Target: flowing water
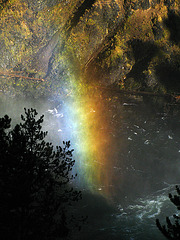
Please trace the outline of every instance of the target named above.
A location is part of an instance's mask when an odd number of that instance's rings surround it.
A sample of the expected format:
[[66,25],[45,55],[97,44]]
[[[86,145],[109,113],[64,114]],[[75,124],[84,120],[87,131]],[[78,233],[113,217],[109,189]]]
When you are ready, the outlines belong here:
[[168,193],[174,193],[175,185],[180,183],[180,112],[177,106],[173,106],[162,104],[160,107],[155,104],[150,104],[146,102],[141,98],[133,98],[106,93],[102,93],[80,99],[68,98],[63,100],[53,99],[42,100],[32,99],[13,99],[6,96],[1,96],[0,101],[0,116],[7,114],[14,120],[13,123],[18,122],[24,107],[28,108],[32,107],[36,108],[39,114],[45,114],[44,129],[49,131],[49,135],[48,140],[59,146],[63,140],[71,140],[72,148],[74,148],[74,157],[76,161],[76,165],[74,170],[78,175],[75,185],[83,190],[83,199],[73,211],[84,215],[88,215],[88,221],[84,225],[81,232],[74,234],[75,239],[120,240],[146,240],[154,239],[161,240],[165,239],[155,225],[155,219],[159,218],[163,224],[166,216],[172,216],[177,210],[168,198]]

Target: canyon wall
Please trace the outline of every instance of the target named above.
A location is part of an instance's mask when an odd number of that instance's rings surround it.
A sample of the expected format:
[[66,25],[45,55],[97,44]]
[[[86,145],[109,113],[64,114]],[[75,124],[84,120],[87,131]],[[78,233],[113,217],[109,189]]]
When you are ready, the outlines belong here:
[[40,95],[46,92],[53,92],[60,88],[61,89],[68,88],[72,75],[82,84],[96,85],[101,86],[115,86],[121,89],[144,91],[149,91],[159,93],[176,93],[180,92],[180,2],[177,0],[94,0],[90,1],[86,0],[61,1],[55,0],[46,0],[35,2],[28,0],[8,0],[0,3],[0,50],[1,54],[0,65],[1,88],[3,92],[13,88],[17,91],[27,91],[31,92],[35,91]]

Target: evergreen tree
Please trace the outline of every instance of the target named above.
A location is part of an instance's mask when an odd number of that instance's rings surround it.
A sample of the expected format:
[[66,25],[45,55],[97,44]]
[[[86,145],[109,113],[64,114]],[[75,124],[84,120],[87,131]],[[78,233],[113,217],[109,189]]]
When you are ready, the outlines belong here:
[[[167,226],[163,225],[160,224],[159,219],[156,219],[156,224],[158,228],[167,239],[174,240],[179,240],[180,238],[180,216],[179,216],[175,214],[173,215],[174,221],[174,225],[171,221],[169,217],[166,217],[166,220]],[[169,197],[172,203],[176,206],[179,211],[180,209],[180,190],[178,186],[176,186],[177,195],[172,196],[172,194],[169,194]]]
[[51,143],[45,141],[47,132],[42,131],[43,116],[36,120],[37,113],[35,109],[25,109],[25,116],[21,115],[22,123],[18,124],[12,129],[10,128],[11,124],[11,119],[6,115],[0,119],[0,238],[3,240],[29,240],[36,239],[41,240],[61,238],[68,236],[73,225],[73,220],[78,225],[82,220],[76,222],[73,216],[68,215],[67,206],[71,205],[73,201],[78,201],[81,197],[81,192],[73,189],[71,185],[71,181],[75,176],[71,175],[72,168],[75,162],[72,158],[72,150],[69,150],[70,142],[63,142],[64,147],[57,146],[55,151]]

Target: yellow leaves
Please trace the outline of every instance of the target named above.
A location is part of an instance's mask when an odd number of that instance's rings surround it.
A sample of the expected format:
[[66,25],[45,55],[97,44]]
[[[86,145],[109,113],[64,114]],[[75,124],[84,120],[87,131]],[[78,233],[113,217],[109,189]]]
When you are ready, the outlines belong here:
[[59,27],[63,22],[65,20],[64,17],[63,10],[61,2],[60,4],[58,4],[52,7],[53,8],[48,8],[44,9],[43,13],[44,21],[45,22],[47,22],[52,26],[56,28],[60,28]]
[[32,34],[29,28],[25,22],[23,20],[21,23],[21,30],[22,28],[21,33],[24,35],[25,39],[26,39],[30,37],[31,37]]
[[10,67],[19,62],[23,59],[23,57],[31,53],[31,45],[29,45],[27,50],[28,41],[31,40],[32,36],[32,32],[31,32],[29,27],[30,23],[28,22],[29,20],[29,16],[31,15],[33,19],[32,11],[27,8],[27,3],[23,2],[17,0],[15,1],[10,1],[7,9],[5,9],[1,16],[0,21],[0,27],[2,30],[0,34],[0,39],[3,43],[1,51],[1,55],[2,61],[7,62],[7,63]]
[[43,20],[44,20],[42,16],[39,16],[39,17],[36,22],[36,25],[37,23],[39,27],[42,27],[43,25]]
[[175,0],[174,5],[174,9],[178,12],[180,8],[180,1],[179,0]]
[[123,78],[119,81],[118,85],[121,90],[122,90],[126,87],[123,85],[125,85],[124,81],[125,77],[124,75]]
[[115,52],[118,56],[122,57],[123,55],[123,49],[119,47],[121,46],[116,46],[115,48]]
[[176,96],[175,95],[176,102],[178,102],[179,104],[180,100],[180,95]]
[[163,20],[161,16],[159,14],[158,16],[158,22],[162,22]]
[[49,8],[45,10],[45,16],[47,21],[47,16],[53,28],[55,26],[57,28],[58,28],[66,23],[66,22],[73,13],[75,11],[75,7],[78,2],[78,0],[75,0],[71,1],[59,1],[61,2],[55,5],[51,8]]
[[87,20],[87,24],[90,25],[95,25],[96,23],[96,21],[94,19],[90,18]]

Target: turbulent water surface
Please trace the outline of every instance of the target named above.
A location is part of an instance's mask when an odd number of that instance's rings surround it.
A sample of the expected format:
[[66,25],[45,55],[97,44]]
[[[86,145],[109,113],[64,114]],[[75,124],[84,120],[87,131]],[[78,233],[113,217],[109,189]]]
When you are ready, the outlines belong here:
[[[73,235],[78,239],[95,239],[100,240],[104,239],[141,240],[152,239],[163,240],[164,238],[155,225],[155,219],[159,218],[163,224],[166,216],[172,216],[177,210],[168,198],[168,193],[174,193],[175,185],[180,183],[180,169],[179,165],[180,155],[180,113],[177,106],[173,107],[169,106],[159,108],[155,105],[145,103],[142,99],[138,99],[107,95],[102,98],[106,99],[103,104],[103,111],[100,121],[96,130],[97,135],[103,131],[109,140],[108,145],[108,165],[102,165],[102,169],[108,167],[103,170],[105,178],[111,179],[105,183],[95,183],[94,187],[97,191],[89,192],[89,186],[83,185],[83,200],[79,203],[75,212],[77,211],[84,215],[88,215],[88,221],[84,225],[81,232]],[[74,128],[74,120],[71,122],[72,112],[68,107],[71,106],[71,98],[68,102],[49,99],[47,100],[32,100],[13,99],[3,95],[0,100],[0,115],[8,114],[13,120],[13,124],[19,121],[24,107],[28,108],[33,107],[37,109],[40,114],[45,114],[44,129],[49,131],[49,135],[48,140],[57,145],[61,144],[62,140],[72,140],[72,146],[75,150],[75,158],[80,156],[76,153],[76,148],[80,147],[75,142],[78,138],[78,128]],[[76,170],[80,172],[79,177],[80,181],[86,178],[81,171],[82,164],[77,163]],[[87,113],[95,114],[98,111],[92,107],[87,109]],[[101,122],[107,124],[101,126]]]

